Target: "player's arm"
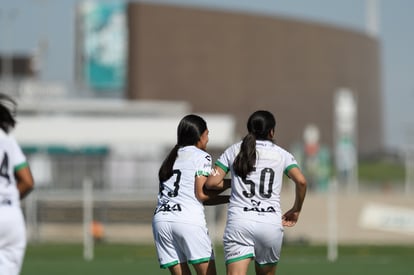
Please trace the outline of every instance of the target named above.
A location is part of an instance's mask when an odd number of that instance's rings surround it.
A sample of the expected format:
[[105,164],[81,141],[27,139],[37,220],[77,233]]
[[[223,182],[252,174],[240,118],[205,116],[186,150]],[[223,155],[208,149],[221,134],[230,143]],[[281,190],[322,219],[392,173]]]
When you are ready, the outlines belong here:
[[229,203],[230,197],[229,195],[216,195],[218,196],[209,199],[203,202],[203,205],[216,205]]
[[231,181],[228,179],[224,179],[226,175],[226,171],[224,171],[221,167],[216,165],[211,174],[209,175],[207,180],[205,184],[205,188],[208,190],[221,190],[221,192],[224,190],[228,189],[231,185]]
[[228,203],[230,199],[230,195],[218,195],[227,189],[230,188],[231,184],[231,180],[229,179],[223,179],[221,183],[217,186],[220,186],[220,189],[207,189],[205,184],[203,190],[205,194],[210,194],[211,198],[203,202],[204,205],[215,205]]
[[218,190],[209,190],[205,188],[205,184],[207,180],[207,176],[196,176],[195,181],[195,194],[197,199],[205,205],[215,205],[219,204],[228,203],[229,199],[229,196],[223,195],[219,195],[220,193],[224,191],[224,189]]
[[295,168],[290,169],[288,173],[289,178],[293,180],[295,184],[295,199],[293,207],[285,213],[282,217],[282,222],[283,226],[287,226],[290,227],[295,225],[299,217],[300,212],[306,195],[307,183],[305,178],[301,171],[298,167],[293,167]]
[[34,187],[34,182],[32,174],[30,169],[26,162],[23,165],[15,169],[15,172],[14,172],[17,184],[17,189],[19,190],[20,198],[21,199],[25,198],[33,189]]

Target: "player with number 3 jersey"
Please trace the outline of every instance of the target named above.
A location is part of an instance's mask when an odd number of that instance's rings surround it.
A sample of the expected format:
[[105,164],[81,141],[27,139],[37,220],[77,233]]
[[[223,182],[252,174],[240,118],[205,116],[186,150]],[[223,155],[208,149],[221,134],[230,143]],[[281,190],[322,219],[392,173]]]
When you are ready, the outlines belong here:
[[177,143],[164,161],[159,171],[159,189],[158,200],[153,219],[153,233],[159,261],[161,268],[168,268],[171,274],[191,274],[188,264],[192,264],[199,275],[216,275],[216,269],[212,244],[208,234],[203,204],[211,204],[228,203],[229,196],[219,196],[218,194],[225,189],[216,191],[208,191],[204,189],[204,184],[211,171],[212,162],[209,154],[205,152],[208,140],[208,131],[206,121],[197,115],[187,115],[180,121],[177,131]]
[[[223,179],[227,173],[231,171],[231,195],[227,213],[227,221],[223,239],[227,274],[246,274],[250,261],[254,258],[256,274],[275,274],[280,255],[283,237],[283,226],[293,226],[296,222],[302,207],[306,191],[306,181],[298,166],[294,157],[288,152],[273,142],[274,130],[276,123],[272,113],[265,111],[256,111],[250,117],[247,124],[248,133],[243,140],[228,147],[215,163],[215,169],[206,182],[206,188],[222,188]],[[282,216],[280,202],[280,194],[284,174],[291,178],[296,183],[296,198],[292,208]]]
[[201,226],[206,226],[204,211],[204,207],[196,197],[194,190],[194,182],[197,177],[201,177],[206,178],[210,173],[212,165],[211,158],[209,154],[195,146],[186,146],[178,149],[177,156],[173,169],[173,175],[166,181],[161,184],[158,197],[158,205],[155,211],[154,221],[167,221],[188,223]]

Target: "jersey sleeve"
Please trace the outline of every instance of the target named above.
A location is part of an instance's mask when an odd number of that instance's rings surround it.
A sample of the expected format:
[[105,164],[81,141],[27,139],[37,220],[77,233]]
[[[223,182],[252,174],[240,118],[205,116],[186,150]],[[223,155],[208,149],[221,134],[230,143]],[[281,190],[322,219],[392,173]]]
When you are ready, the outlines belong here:
[[283,153],[285,162],[284,167],[284,174],[287,175],[288,175],[289,170],[290,170],[295,167],[298,168],[299,168],[297,161],[294,156],[290,153],[284,150],[282,151]]
[[205,153],[205,154],[200,155],[200,157],[196,163],[197,163],[196,171],[195,176],[209,176],[211,172],[212,164],[211,156],[209,154]]
[[234,153],[236,145],[232,145],[232,146],[226,149],[220,157],[216,160],[215,165],[215,166],[219,167],[226,173],[228,173],[232,164],[233,160],[235,156],[235,153]]
[[10,137],[10,146],[11,146],[10,150],[12,154],[11,159],[11,163],[14,170],[15,171],[17,171],[27,166],[28,164],[26,158],[17,142],[14,138]]

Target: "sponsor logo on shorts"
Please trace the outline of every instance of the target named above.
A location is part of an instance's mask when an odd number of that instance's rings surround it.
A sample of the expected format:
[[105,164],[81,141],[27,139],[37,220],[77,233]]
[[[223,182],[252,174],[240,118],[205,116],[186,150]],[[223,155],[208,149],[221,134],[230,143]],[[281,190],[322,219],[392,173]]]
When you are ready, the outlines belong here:
[[228,254],[228,257],[232,257],[240,255],[240,251],[236,251],[238,252],[235,252]]

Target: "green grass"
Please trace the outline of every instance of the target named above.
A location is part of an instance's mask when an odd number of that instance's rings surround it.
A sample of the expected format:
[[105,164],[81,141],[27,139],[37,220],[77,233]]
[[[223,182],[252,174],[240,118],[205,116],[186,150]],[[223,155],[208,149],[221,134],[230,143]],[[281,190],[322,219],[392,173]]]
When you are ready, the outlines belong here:
[[360,161],[358,168],[358,174],[360,180],[380,182],[393,182],[404,181],[405,177],[405,168],[403,164],[393,162],[379,161],[372,162],[366,161]]
[[[82,246],[78,244],[33,244],[28,246],[21,275],[46,275],[50,274],[69,275],[99,275],[124,275],[135,274],[156,275],[169,274],[168,270],[163,270],[158,267],[154,246],[105,244],[97,245],[95,249],[95,259],[89,262],[84,261],[82,257]],[[313,275],[346,275],[368,275],[372,274],[379,275],[403,275],[411,274],[414,269],[414,248],[409,246],[340,246],[339,251],[339,259],[333,263],[326,260],[326,248],[322,246],[284,246],[282,252],[282,258],[278,268],[278,275],[300,274]],[[225,274],[222,247],[216,246],[216,262],[218,274]],[[252,263],[248,274],[255,274]]]

